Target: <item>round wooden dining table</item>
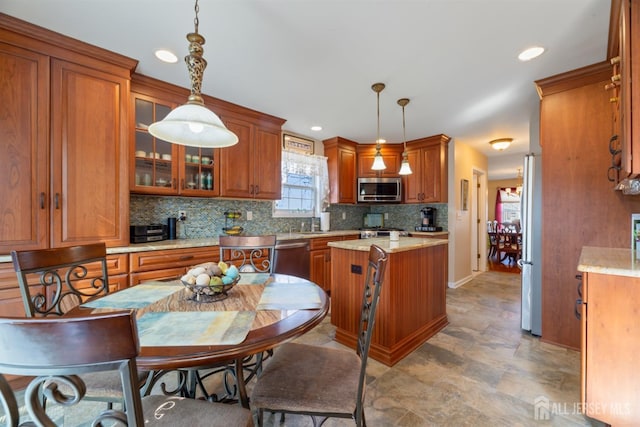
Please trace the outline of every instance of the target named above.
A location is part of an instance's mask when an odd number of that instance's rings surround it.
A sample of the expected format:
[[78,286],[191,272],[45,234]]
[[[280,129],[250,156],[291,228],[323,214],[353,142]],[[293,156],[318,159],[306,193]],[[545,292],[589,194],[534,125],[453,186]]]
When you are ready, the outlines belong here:
[[[137,361],[139,369],[151,370],[156,380],[171,371],[192,372],[197,368],[216,366],[235,365],[239,401],[243,406],[249,407],[242,364],[246,358],[272,349],[282,343],[302,335],[318,325],[329,312],[329,300],[325,292],[313,282],[292,275],[260,273],[242,273],[240,282],[230,290],[224,299],[211,302],[198,302],[193,299],[193,295],[179,280],[163,282],[146,282],[85,303],[73,310],[70,315],[129,309],[135,310],[140,340],[140,351]],[[187,392],[195,394],[195,389]]]

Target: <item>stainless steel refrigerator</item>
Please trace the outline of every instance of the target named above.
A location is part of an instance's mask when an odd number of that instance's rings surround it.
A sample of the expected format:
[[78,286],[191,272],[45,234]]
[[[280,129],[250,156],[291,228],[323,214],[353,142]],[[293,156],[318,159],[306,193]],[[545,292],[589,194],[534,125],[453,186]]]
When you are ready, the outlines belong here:
[[529,331],[534,335],[540,336],[542,334],[541,327],[541,315],[542,311],[541,302],[542,295],[541,250],[541,206],[542,202],[541,181],[541,162],[537,162],[534,154],[524,155],[523,174],[523,186],[521,194],[522,256],[518,263],[522,270],[521,275],[521,292],[522,296],[521,307],[521,325],[522,329]]

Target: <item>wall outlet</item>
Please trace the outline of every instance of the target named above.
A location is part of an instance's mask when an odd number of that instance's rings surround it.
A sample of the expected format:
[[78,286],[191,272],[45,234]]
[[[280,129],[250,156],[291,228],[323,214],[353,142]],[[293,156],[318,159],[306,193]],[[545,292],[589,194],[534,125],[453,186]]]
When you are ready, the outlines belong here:
[[346,220],[346,212],[342,212],[342,220]]
[[246,220],[248,221],[252,221],[253,219],[252,211],[246,211]]
[[185,221],[187,219],[186,210],[180,210],[178,216],[178,221]]
[[384,219],[387,220],[389,219],[389,215],[386,211],[384,214]]

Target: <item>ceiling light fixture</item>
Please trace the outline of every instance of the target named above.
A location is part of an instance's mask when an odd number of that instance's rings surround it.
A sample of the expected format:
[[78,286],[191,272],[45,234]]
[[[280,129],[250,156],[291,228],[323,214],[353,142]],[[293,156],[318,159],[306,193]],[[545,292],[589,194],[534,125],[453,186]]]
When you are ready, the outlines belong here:
[[180,106],[171,111],[164,119],[149,126],[149,133],[155,137],[173,143],[188,146],[212,148],[217,147],[226,147],[234,145],[238,142],[238,137],[232,132],[227,129],[218,116],[205,106],[201,93],[202,77],[207,64],[203,56],[203,45],[206,41],[198,32],[198,15],[199,9],[198,0],[195,1],[195,17],[194,22],[195,32],[186,35],[189,42],[189,55],[184,58],[189,71],[191,83],[191,93],[186,104]]
[[533,59],[536,58],[544,53],[545,49],[543,47],[535,46],[530,48],[526,49],[519,54],[518,57],[519,60],[525,62]]
[[406,175],[413,174],[409,164],[407,151],[406,144],[406,137],[405,114],[405,106],[411,101],[407,98],[403,98],[396,101],[402,108],[402,117],[403,135],[403,139],[404,149],[402,154],[402,158],[401,167],[398,173],[401,175]]
[[387,169],[381,154],[380,125],[380,111],[379,104],[380,92],[385,88],[385,84],[381,83],[376,83],[371,86],[373,90],[377,95],[377,129],[376,148],[376,152],[374,157],[374,161],[372,166],[372,170],[382,170]]
[[489,142],[494,149],[500,151],[507,149],[510,145],[513,140],[513,138],[499,138],[501,139],[496,139]]
[[164,49],[159,49],[155,51],[155,56],[160,60],[167,63],[177,63],[178,59],[176,55],[172,52],[168,50]]

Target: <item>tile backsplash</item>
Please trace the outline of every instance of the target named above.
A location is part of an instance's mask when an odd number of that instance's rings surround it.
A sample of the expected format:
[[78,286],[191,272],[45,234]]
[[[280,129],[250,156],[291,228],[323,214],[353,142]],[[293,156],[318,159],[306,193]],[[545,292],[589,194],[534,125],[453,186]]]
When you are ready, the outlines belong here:
[[[301,223],[305,223],[305,231],[310,231],[310,218],[272,218],[272,201],[233,200],[213,198],[204,198],[134,195],[130,196],[130,225],[167,224],[168,217],[177,217],[179,211],[184,210],[187,214],[187,221],[177,223],[177,238],[196,238],[215,237],[223,233],[222,229],[225,225],[224,211],[239,211],[243,215],[233,223],[229,222],[228,226],[235,225],[242,226],[247,234],[285,233],[291,231],[300,231]],[[388,213],[388,217],[385,221],[385,226],[413,230],[420,222],[420,209],[426,206],[436,207],[437,211],[437,224],[447,230],[447,204],[359,205],[345,205],[338,204],[330,206],[328,210],[331,214],[330,226],[331,230],[357,229],[362,227],[364,213]],[[247,210],[252,213],[253,218],[250,222],[246,217]],[[315,223],[319,224],[318,218]]]

